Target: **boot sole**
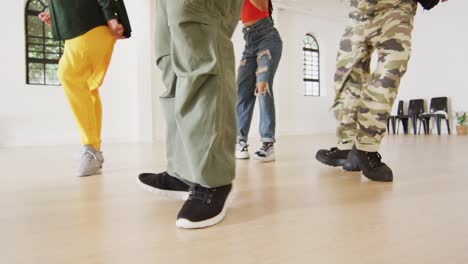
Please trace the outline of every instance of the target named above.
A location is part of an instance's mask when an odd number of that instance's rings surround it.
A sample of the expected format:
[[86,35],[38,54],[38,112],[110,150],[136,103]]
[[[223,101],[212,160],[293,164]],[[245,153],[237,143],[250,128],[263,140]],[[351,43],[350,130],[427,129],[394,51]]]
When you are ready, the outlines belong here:
[[321,156],[317,155],[316,156],[317,161],[318,161],[328,166],[335,167],[339,167],[343,166],[346,161],[347,160],[337,160],[334,162]]
[[356,166],[355,167],[351,167],[344,165],[343,164],[342,168],[344,171],[353,172],[357,172],[362,170]]
[[361,176],[366,177],[368,179],[372,181],[381,182],[393,182],[393,177],[389,179],[383,179],[385,180],[377,179],[372,179],[368,177],[362,172],[361,171]]
[[[392,182],[393,180],[393,176],[389,179],[373,179],[365,175],[364,171],[361,170],[361,176],[362,176],[372,181],[383,182]],[[352,158],[350,162],[356,164],[358,164],[358,161],[353,158]]]

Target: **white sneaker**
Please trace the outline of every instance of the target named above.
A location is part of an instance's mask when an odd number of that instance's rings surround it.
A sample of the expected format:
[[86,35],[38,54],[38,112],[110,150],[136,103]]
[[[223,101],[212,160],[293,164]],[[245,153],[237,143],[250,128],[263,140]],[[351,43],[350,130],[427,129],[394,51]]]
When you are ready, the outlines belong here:
[[77,174],[78,177],[90,176],[98,173],[102,167],[102,165],[104,162],[104,158],[102,152],[96,150],[91,146],[87,145],[83,147],[83,152],[80,161],[80,163]]
[[262,147],[256,152],[255,153],[253,157],[257,160],[263,162],[268,162],[273,161],[275,160],[274,145],[273,143],[268,143],[264,142]]
[[248,147],[249,145],[244,141],[241,140],[236,143],[235,154],[235,158],[238,159],[249,159],[250,157],[250,155],[248,151]]

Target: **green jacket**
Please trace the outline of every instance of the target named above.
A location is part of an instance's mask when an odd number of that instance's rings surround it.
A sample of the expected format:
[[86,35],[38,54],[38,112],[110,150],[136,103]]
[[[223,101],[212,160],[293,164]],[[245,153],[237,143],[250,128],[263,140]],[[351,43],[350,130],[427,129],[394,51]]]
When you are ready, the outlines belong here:
[[125,29],[124,36],[128,38],[131,36],[131,27],[123,0],[48,0],[49,4],[49,12],[51,17],[52,31],[55,40],[65,40],[77,37],[96,27],[106,25],[108,20],[114,19],[118,19]]

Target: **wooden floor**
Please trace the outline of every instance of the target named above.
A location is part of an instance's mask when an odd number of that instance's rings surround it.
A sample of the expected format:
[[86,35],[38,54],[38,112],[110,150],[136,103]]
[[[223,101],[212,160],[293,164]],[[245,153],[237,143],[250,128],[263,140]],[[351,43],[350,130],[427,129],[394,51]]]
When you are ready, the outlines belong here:
[[[164,169],[164,151],[158,146],[130,144],[109,145],[105,147],[106,164],[102,175],[80,179],[73,176],[73,169],[76,165],[76,147],[0,149],[1,180],[0,187],[0,264],[33,264],[156,263],[160,264],[207,263],[350,264],[468,264],[468,136],[387,136],[382,147],[383,159],[394,169],[395,183],[369,182],[358,173],[350,173],[324,166],[314,160],[315,153],[319,148],[331,146],[335,141],[333,136],[298,136],[281,138],[277,146],[277,159],[276,163],[262,164],[251,161],[239,161],[235,186],[235,200],[226,218],[219,226],[193,232],[175,228],[175,218],[182,203],[162,200],[140,189],[135,182],[138,173],[145,171],[159,171]],[[260,144],[253,143],[255,149]]]

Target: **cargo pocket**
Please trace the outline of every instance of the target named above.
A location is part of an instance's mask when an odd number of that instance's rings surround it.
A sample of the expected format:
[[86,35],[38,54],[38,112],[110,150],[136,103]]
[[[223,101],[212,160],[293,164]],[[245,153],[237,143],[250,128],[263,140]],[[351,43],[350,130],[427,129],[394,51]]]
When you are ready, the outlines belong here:
[[171,26],[172,35],[171,50],[173,61],[172,61],[174,68],[178,76],[186,76],[208,74],[219,74],[220,70],[218,48],[218,30],[216,26],[206,22],[201,19],[196,19],[192,18],[182,20],[176,24]]

